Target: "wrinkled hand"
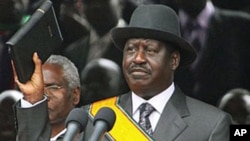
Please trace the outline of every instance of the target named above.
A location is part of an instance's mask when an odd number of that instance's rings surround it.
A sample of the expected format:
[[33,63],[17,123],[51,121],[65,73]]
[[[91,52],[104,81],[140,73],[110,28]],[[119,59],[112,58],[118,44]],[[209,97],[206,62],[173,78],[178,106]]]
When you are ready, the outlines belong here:
[[16,83],[23,94],[24,95],[24,99],[33,104],[37,102],[42,100],[43,99],[44,87],[43,77],[42,70],[42,63],[37,54],[38,53],[34,53],[33,56],[33,61],[35,65],[35,69],[33,74],[30,80],[25,83],[21,83],[18,79],[15,69],[12,61],[12,66],[14,74],[15,83]]

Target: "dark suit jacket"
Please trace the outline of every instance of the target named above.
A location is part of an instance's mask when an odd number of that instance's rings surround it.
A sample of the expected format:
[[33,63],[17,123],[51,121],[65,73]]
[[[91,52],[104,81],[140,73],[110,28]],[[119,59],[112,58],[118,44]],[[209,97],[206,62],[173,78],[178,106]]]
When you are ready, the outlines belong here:
[[218,100],[228,91],[233,88],[240,87],[250,89],[250,82],[249,84],[250,76],[250,65],[248,62],[250,61],[250,57],[249,53],[250,49],[250,15],[246,13],[239,12],[235,12],[223,10],[216,8],[215,13],[211,18],[208,28],[207,36],[205,41],[203,49],[199,52],[200,56],[198,59],[198,64],[194,71],[190,73],[187,68],[179,69],[176,73],[175,81],[185,93],[213,105],[217,105]]
[[50,140],[51,132],[51,128],[49,120],[48,112],[47,101],[42,102],[42,103],[35,106],[36,107],[28,108],[22,108],[20,107],[21,105],[19,100],[14,106],[15,122],[17,130],[17,141],[48,141]]
[[[196,100],[192,98],[186,96],[177,88],[167,104],[159,120],[156,128],[154,132],[153,137],[156,141],[229,141],[229,126],[231,123],[231,118],[226,114],[220,110],[212,106]],[[18,126],[18,138],[21,141],[48,141],[50,133],[50,128],[47,115],[46,102],[43,103],[32,108],[24,109],[21,108],[16,105],[17,120]],[[127,112],[131,115],[132,110],[131,93],[128,93],[120,96],[120,101],[119,105]],[[92,119],[90,119],[84,132],[83,141],[87,141],[93,130]],[[82,108],[88,108],[88,105]],[[104,140],[108,140],[106,137]]]

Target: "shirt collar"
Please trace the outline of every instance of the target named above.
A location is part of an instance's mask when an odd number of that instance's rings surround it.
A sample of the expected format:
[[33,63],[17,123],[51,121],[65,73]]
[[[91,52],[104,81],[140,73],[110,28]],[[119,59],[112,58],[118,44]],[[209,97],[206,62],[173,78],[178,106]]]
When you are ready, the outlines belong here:
[[58,137],[65,133],[66,132],[66,128],[60,132],[55,136],[52,138],[50,138],[50,141],[56,141]]
[[146,100],[140,97],[133,92],[132,93],[132,101],[133,109],[132,107],[133,113],[134,114],[136,112],[141,104],[147,102],[151,104],[156,110],[158,112],[161,114],[166,104],[169,100],[173,93],[175,89],[174,83],[172,83],[169,87],[157,95],[148,100]]
[[[215,10],[214,6],[211,1],[207,1],[205,8],[203,9],[197,17],[196,20],[199,25],[203,28],[207,28],[208,26],[209,21],[211,16],[213,15]],[[187,23],[189,19],[191,19],[187,14],[186,12],[181,9],[179,11],[179,17],[181,22],[180,22],[182,27],[184,27]]]

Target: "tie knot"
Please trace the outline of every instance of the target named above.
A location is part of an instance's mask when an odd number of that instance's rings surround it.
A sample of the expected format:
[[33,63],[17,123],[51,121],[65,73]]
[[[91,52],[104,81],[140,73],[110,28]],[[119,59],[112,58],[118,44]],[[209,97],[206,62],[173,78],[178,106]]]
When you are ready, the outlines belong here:
[[141,104],[139,108],[140,112],[140,115],[143,115],[144,117],[148,117],[155,109],[151,104],[147,103],[142,103],[144,104]]

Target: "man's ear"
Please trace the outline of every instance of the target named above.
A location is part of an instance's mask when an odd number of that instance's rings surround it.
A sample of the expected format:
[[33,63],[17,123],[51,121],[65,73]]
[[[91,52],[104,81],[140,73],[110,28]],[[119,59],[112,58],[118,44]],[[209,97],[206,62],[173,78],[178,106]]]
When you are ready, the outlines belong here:
[[73,104],[75,105],[79,104],[80,98],[80,88],[78,87],[74,89],[73,94]]
[[171,62],[172,60],[171,65],[171,67],[173,71],[177,69],[179,65],[180,61],[180,55],[179,51],[175,50],[177,51],[172,52],[171,57]]

